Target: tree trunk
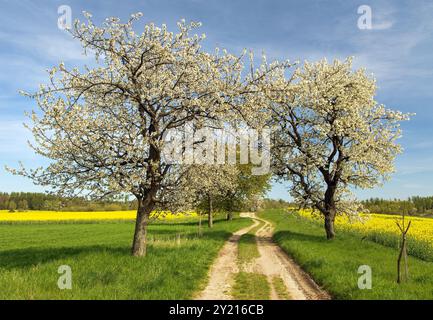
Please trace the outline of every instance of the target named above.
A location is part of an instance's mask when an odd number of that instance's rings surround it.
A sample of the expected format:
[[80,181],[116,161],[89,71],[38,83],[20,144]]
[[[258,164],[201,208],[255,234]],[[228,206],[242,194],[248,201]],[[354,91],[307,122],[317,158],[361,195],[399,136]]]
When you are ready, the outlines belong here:
[[327,189],[325,193],[324,204],[324,211],[321,212],[324,214],[325,219],[324,228],[325,226],[326,236],[329,241],[335,237],[334,221],[335,223],[336,208],[335,199],[334,199],[337,188],[337,184],[334,182],[332,183],[328,183]]
[[[157,192],[160,188],[160,184],[161,154],[161,150],[157,143],[150,138],[149,145],[149,164],[153,164],[147,167],[146,178],[150,185],[149,187],[140,186],[141,191],[140,195],[136,195],[138,201],[138,205],[135,229],[131,255],[140,257],[146,255],[146,248],[147,244],[146,240],[148,223],[149,225],[150,215],[155,206],[155,197]],[[156,118],[151,118],[147,133],[149,137],[152,137],[155,132],[158,132],[158,122]],[[143,106],[140,104],[140,115],[144,114]]]
[[132,249],[132,255],[134,256],[141,257],[146,255],[146,249],[147,243],[146,239],[147,235],[147,229],[149,222],[150,214],[152,210],[152,205],[145,205],[139,201],[139,206],[137,212],[136,222],[134,235]]
[[329,241],[335,237],[334,223],[335,219],[335,213],[331,212],[328,212],[325,216],[325,226],[326,236]]
[[227,215],[227,221],[231,221],[233,218],[233,212],[229,212]]
[[212,197],[209,196],[209,204],[208,221],[208,227],[211,228],[213,227],[213,208]]

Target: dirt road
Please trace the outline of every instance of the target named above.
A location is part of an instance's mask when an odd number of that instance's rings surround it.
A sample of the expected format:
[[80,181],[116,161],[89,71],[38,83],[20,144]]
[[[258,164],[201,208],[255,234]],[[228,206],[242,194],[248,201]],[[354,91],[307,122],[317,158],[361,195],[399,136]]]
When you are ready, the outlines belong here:
[[230,295],[231,288],[233,281],[234,274],[238,272],[237,257],[238,241],[243,234],[247,233],[259,223],[255,220],[253,225],[235,232],[228,240],[220,251],[217,258],[211,268],[209,275],[209,281],[206,287],[199,295],[196,299],[199,300],[229,300],[233,298]]
[[277,245],[272,241],[273,227],[271,223],[264,219],[256,217],[254,213],[244,213],[240,215],[254,219],[254,225],[240,230],[233,234],[221,250],[216,260],[211,268],[209,276],[209,281],[206,288],[195,298],[201,300],[208,300],[215,299],[228,300],[232,299],[230,293],[233,282],[234,276],[239,270],[237,263],[237,256],[238,242],[241,236],[259,224],[260,220],[263,224],[256,233],[256,238],[258,249],[260,256],[247,266],[247,271],[266,275],[271,289],[270,299],[277,300],[278,296],[272,282],[272,278],[276,276],[282,279],[287,290],[289,297],[294,300],[327,300],[331,297],[323,290]]

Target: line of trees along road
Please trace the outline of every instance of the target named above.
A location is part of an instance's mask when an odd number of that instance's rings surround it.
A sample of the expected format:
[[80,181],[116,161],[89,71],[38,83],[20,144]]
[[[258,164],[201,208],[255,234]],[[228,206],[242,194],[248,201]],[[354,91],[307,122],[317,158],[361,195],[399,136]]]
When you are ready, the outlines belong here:
[[[228,164],[214,165],[210,171],[203,163],[168,162],[164,152],[167,133],[183,134],[184,140],[199,148],[206,140],[188,138],[190,129],[197,131],[202,128],[253,128],[257,131],[272,128],[271,171],[275,177],[288,183],[290,194],[298,205],[315,208],[322,214],[327,238],[335,237],[334,222],[336,214],[358,214],[362,205],[350,194],[351,187],[370,188],[388,178],[393,169],[394,158],[402,151],[395,140],[402,135],[398,123],[408,119],[407,115],[386,108],[375,101],[376,82],[364,69],[354,70],[351,59],[329,63],[324,59],[315,63],[306,62],[301,66],[285,61],[268,61],[265,56],[257,62],[252,53],[232,54],[225,50],[206,51],[202,45],[205,35],[192,34],[201,23],[180,21],[176,33],[169,31],[166,25],[158,26],[152,23],[139,28],[133,27],[142,14],[135,14],[124,24],[117,18],[108,18],[99,26],[94,24],[90,14],[85,13],[86,22],[77,21],[69,31],[73,38],[77,39],[88,54],[94,55],[97,65],[93,68],[71,67],[61,63],[49,71],[49,80],[36,93],[23,93],[36,101],[39,109],[29,114],[35,143],[31,146],[37,153],[50,159],[50,166],[33,170],[22,167],[8,170],[12,173],[30,178],[38,185],[49,186],[61,195],[69,197],[84,193],[90,197],[101,198],[127,193],[134,196],[138,204],[135,228],[131,253],[143,257],[146,253],[146,237],[151,212],[162,208],[178,211],[206,201],[209,214],[213,211],[216,194],[229,195],[240,182]],[[183,156],[187,156],[187,147],[176,150]]]

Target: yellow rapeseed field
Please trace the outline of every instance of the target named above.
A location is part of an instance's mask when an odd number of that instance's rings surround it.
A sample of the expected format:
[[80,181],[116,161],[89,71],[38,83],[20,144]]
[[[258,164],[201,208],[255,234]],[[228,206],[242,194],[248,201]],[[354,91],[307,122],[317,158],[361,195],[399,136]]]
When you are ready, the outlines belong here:
[[[384,214],[361,214],[359,221],[350,221],[346,216],[338,216],[336,219],[336,227],[340,229],[349,229],[367,233],[372,232],[379,232],[399,234],[399,230],[396,224],[401,218],[401,216]],[[409,235],[415,239],[429,242],[433,245],[433,219],[420,217],[406,216],[405,219],[406,223],[412,220]],[[305,210],[301,210],[300,213],[302,216],[311,217],[311,213]]]
[[[340,230],[354,231],[364,235],[371,240],[384,244],[394,246],[398,246],[400,232],[395,222],[400,220],[401,216],[397,215],[379,214],[361,214],[360,219],[355,221],[350,221],[346,216],[340,216],[336,218],[336,226],[337,232]],[[408,233],[409,249],[413,254],[422,258],[433,259],[433,219],[420,217],[405,216],[406,225],[411,220],[411,226]],[[314,218],[308,210],[301,210],[299,215],[312,219]]]
[[[46,211],[36,211],[14,212],[10,212],[6,210],[0,210],[0,222],[39,221],[54,221],[95,220],[131,220],[136,218],[136,211],[115,211],[93,212],[68,212]],[[170,220],[187,217],[196,216],[198,215],[193,211],[180,214],[173,214],[168,211],[161,212],[153,212],[151,216],[161,220]]]

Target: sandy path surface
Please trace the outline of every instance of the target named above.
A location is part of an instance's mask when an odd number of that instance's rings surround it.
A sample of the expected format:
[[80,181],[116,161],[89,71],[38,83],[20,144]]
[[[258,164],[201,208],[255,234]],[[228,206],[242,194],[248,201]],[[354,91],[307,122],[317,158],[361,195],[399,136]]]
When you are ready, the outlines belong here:
[[228,240],[220,251],[215,261],[210,270],[208,283],[204,290],[195,298],[198,300],[228,300],[232,299],[230,294],[233,282],[234,273],[239,273],[237,263],[238,241],[243,234],[247,233],[259,223],[255,219],[253,225],[235,232]]
[[263,224],[256,233],[256,237],[258,249],[260,256],[251,263],[242,267],[242,271],[257,273],[266,275],[271,289],[271,300],[279,300],[278,295],[272,283],[273,277],[280,277],[283,281],[291,300],[327,300],[331,297],[323,290],[277,245],[272,241],[273,227],[271,223],[266,220],[256,217],[254,213],[244,213],[240,215],[254,219],[254,225],[240,230],[234,233],[220,251],[218,256],[211,268],[209,276],[209,281],[206,288],[195,298],[199,300],[228,300],[232,299],[230,292],[233,284],[234,274],[239,272],[239,267],[237,263],[238,242],[241,236],[246,233],[259,224],[260,220]]
[[272,277],[280,277],[283,281],[291,300],[325,300],[330,299],[330,296],[315,283],[308,274],[303,271],[279,246],[272,241],[273,227],[271,223],[264,219],[258,218],[252,213],[251,217],[264,223],[260,229],[256,233],[256,237],[260,258],[256,259],[256,272],[266,275],[271,288],[271,300],[279,300],[272,283]]

